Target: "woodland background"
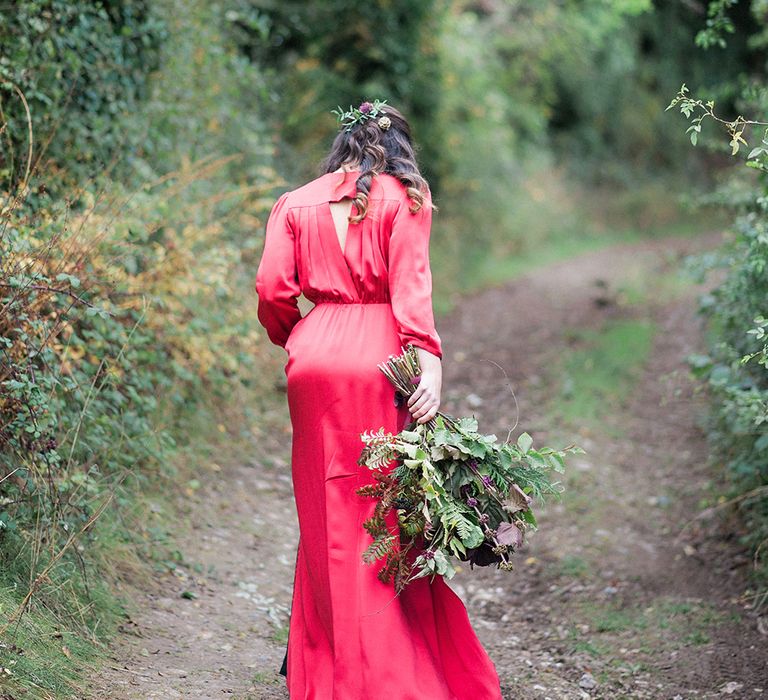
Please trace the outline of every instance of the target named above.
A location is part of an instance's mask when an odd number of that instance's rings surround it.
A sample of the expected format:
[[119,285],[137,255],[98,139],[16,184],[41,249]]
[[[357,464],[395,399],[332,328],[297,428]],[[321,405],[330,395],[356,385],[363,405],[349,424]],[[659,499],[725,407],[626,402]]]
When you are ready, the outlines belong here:
[[[256,322],[253,282],[269,208],[278,194],[312,177],[337,128],[330,109],[377,97],[411,115],[421,163],[439,207],[432,241],[436,309],[445,313],[467,294],[504,281],[530,268],[612,244],[667,235],[693,236],[722,227],[732,232],[724,249],[689,262],[703,276],[713,270],[717,285],[700,300],[709,345],[688,360],[712,406],[707,426],[717,495],[709,503],[737,514],[740,544],[754,556],[752,585],[764,591],[768,508],[768,235],[765,124],[767,117],[768,2],[764,0],[535,0],[391,0],[303,2],[292,0],[23,0],[0,3],[0,626],[0,651],[24,647],[3,678],[10,689],[64,694],[102,643],[116,633],[122,609],[115,582],[177,565],[171,531],[176,497],[191,497],[206,477],[201,468],[222,441],[250,440],[271,429],[264,417],[276,400],[266,337]],[[684,82],[702,103],[681,103],[665,111]],[[60,654],[60,635],[67,634],[67,654]]]

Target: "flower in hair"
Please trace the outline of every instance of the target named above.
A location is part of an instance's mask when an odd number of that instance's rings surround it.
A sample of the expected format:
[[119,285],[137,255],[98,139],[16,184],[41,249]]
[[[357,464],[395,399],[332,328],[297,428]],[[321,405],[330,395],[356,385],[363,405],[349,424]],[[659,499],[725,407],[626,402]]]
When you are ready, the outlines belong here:
[[[350,106],[346,112],[340,106],[331,111],[335,114],[340,125],[345,131],[351,131],[353,127],[363,123],[371,119],[375,119],[381,115],[383,109],[386,105],[386,101],[374,100],[373,103],[366,101],[363,102],[357,107]],[[382,117],[379,121],[379,126],[383,129],[387,129],[392,124],[388,117]],[[385,118],[388,124],[385,128],[381,123]]]
[[389,129],[392,123],[390,117],[384,116],[378,120],[378,124],[381,129],[385,131]]

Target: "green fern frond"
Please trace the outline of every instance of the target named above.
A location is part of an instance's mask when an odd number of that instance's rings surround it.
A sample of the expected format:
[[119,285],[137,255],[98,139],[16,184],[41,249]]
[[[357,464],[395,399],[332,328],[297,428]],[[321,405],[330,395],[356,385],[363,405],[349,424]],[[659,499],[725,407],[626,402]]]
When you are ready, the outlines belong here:
[[363,443],[368,446],[372,445],[376,445],[393,442],[395,438],[391,433],[386,432],[382,426],[378,431],[364,431],[360,436]]
[[385,564],[379,572],[378,579],[387,584],[396,573],[400,567],[403,554],[401,551],[393,551],[387,556]]
[[388,553],[394,549],[395,545],[396,535],[390,534],[379,536],[367,547],[362,556],[363,560],[369,565],[379,559],[386,557]]
[[381,469],[397,458],[397,453],[392,444],[388,443],[370,445],[364,448],[358,461],[361,465],[366,466],[371,469]]
[[384,487],[380,484],[371,484],[358,488],[356,491],[357,494],[361,496],[375,498],[379,498],[383,495]]

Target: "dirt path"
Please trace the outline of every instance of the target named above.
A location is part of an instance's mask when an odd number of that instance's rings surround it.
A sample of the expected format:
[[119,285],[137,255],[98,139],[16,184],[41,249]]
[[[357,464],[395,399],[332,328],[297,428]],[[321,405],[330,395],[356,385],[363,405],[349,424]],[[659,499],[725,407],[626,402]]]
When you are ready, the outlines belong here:
[[[768,698],[768,626],[741,598],[748,561],[714,524],[698,523],[680,532],[708,491],[711,474],[706,465],[707,448],[697,423],[705,407],[686,379],[682,358],[700,346],[694,289],[665,286],[682,252],[714,243],[714,239],[661,241],[609,249],[538,270],[509,285],[469,299],[439,326],[446,350],[446,408],[453,413],[476,413],[483,427],[503,434],[515,418],[515,403],[498,365],[505,369],[520,404],[521,425],[538,443],[578,441],[589,453],[572,463],[564,499],[541,515],[541,530],[532,536],[512,575],[492,570],[461,571],[453,581],[499,670],[507,698],[515,700],[735,698]],[[138,610],[115,646],[114,660],[95,682],[95,698],[288,698],[277,670],[282,659],[295,553],[291,544],[277,548],[273,542],[295,542],[295,520],[287,465],[288,433],[270,430],[264,436],[272,461],[227,467],[194,508],[178,546],[190,562],[159,581],[156,592],[135,592]],[[607,406],[597,423],[585,421],[580,430],[553,420],[552,401],[561,393],[563,358],[585,342],[576,329],[600,331],[606,323],[635,318],[654,324],[657,329],[649,355],[630,394]]]

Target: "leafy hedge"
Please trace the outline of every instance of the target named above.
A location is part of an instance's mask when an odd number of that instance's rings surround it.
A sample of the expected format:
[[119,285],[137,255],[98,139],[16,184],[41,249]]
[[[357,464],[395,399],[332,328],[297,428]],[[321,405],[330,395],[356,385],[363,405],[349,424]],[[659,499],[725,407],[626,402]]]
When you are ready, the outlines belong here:
[[208,162],[178,173],[154,193],[140,197],[112,182],[108,185],[112,200],[105,204],[99,197],[85,196],[75,205],[33,209],[21,206],[6,210],[0,220],[0,379],[3,390],[0,400],[0,497],[0,565],[15,557],[36,529],[44,527],[43,537],[53,552],[93,513],[92,503],[125,475],[144,484],[167,459],[175,422],[163,419],[162,414],[182,415],[195,409],[195,396],[225,397],[230,384],[248,376],[259,340],[245,304],[236,303],[232,284],[246,249],[227,240],[217,217],[221,209],[197,198],[201,185],[216,187],[212,178],[224,165]]
[[[100,47],[64,63],[29,40],[29,54],[43,66],[34,79],[14,63],[14,85],[22,83],[32,111],[34,134],[55,133],[47,151],[37,136],[29,179],[25,178],[26,123],[18,93],[4,92],[4,174],[0,212],[0,636],[13,640],[0,664],[15,671],[7,683],[34,693],[72,692],[73,663],[86,664],[96,652],[90,646],[69,664],[49,663],[62,655],[58,646],[45,656],[55,637],[38,634],[53,624],[78,640],[109,637],[119,613],[109,572],[136,561],[139,553],[173,559],[157,539],[163,528],[163,513],[147,513],[151,497],[163,484],[186,485],[196,465],[180,466],[193,421],[197,435],[219,435],[220,409],[247,384],[259,386],[259,349],[264,343],[253,321],[252,276],[276,180],[264,119],[257,105],[264,85],[258,69],[244,60],[223,34],[224,10],[203,0],[152,0],[151,15],[138,16],[151,5],[130,1],[115,3],[73,3],[71,16],[62,4],[49,51],[81,41]],[[75,104],[46,98],[47,75],[71,70],[85,80],[88,94]],[[4,32],[27,30],[59,3],[21,2],[18,17],[2,19]],[[131,71],[110,73],[108,59],[138,39]],[[148,30],[143,39],[113,18],[129,18]],[[117,165],[103,172],[99,162],[113,157]],[[121,92],[120,79],[136,81]]]
[[[701,297],[701,310],[707,321],[709,353],[689,358],[694,371],[707,385],[712,401],[708,433],[716,458],[722,461],[726,478],[730,484],[730,500],[743,515],[746,528],[741,540],[754,551],[758,579],[768,580],[768,351],[768,151],[768,122],[748,119],[740,114],[765,115],[768,111],[768,98],[765,91],[766,71],[764,65],[757,69],[752,65],[749,74],[732,76],[721,92],[739,95],[736,106],[739,116],[723,118],[713,99],[698,99],[684,84],[667,109],[678,108],[688,123],[687,133],[693,145],[698,144],[705,128],[715,126],[728,133],[728,149],[733,157],[746,154],[746,164],[751,171],[736,170],[725,185],[710,199],[726,207],[736,215],[732,242],[721,251],[703,258],[703,269],[718,268],[725,274],[715,290]],[[736,16],[732,15],[734,0],[713,0],[709,3],[707,26],[697,35],[697,44],[706,47],[726,47],[726,35],[737,33]],[[758,2],[751,6],[756,29],[751,45],[764,45],[768,19],[765,2]],[[727,150],[723,142],[711,139],[704,142],[714,150]]]
[[[740,216],[735,227],[736,239],[719,257],[718,264],[727,270],[727,277],[713,292],[702,297],[701,308],[709,323],[710,350],[708,355],[691,357],[696,374],[706,381],[712,402],[709,438],[719,456],[724,462],[727,475],[732,485],[731,493],[745,519],[746,533],[743,539],[756,553],[768,542],[768,366],[764,334],[765,318],[768,313],[768,188],[765,181],[754,191],[755,197],[749,211]],[[758,569],[768,573],[768,566],[764,555],[757,557]]]
[[149,75],[157,66],[160,47],[166,35],[163,23],[151,9],[149,0],[123,0],[116,2],[85,0],[24,0],[13,4],[13,10],[0,12],[0,45],[4,46],[0,64],[0,101],[7,130],[3,135],[2,160],[0,164],[0,187],[10,188],[23,177],[25,160],[30,147],[26,110],[18,91],[22,93],[29,107],[34,126],[33,143],[35,161],[46,173],[55,170],[70,183],[102,171],[115,154],[135,147],[141,134],[140,126],[125,119],[147,96]]
[[[154,427],[152,419],[157,409],[157,396],[170,389],[173,377],[165,372],[169,353],[142,323],[142,310],[123,306],[120,291],[105,284],[104,270],[75,239],[61,235],[62,220],[48,211],[29,214],[18,211],[3,218],[0,245],[3,252],[0,269],[0,381],[3,390],[0,402],[0,503],[0,570],[32,581],[56,561],[71,536],[83,529],[118,481],[130,473],[138,478],[147,477],[135,466],[157,464],[173,438]],[[34,593],[45,601],[62,581],[63,567],[55,567],[33,584]],[[55,607],[68,611],[82,601],[64,598]],[[63,561],[83,559],[74,549],[68,548]]]
[[363,99],[385,99],[403,109],[412,121],[423,153],[425,168],[433,184],[437,185],[443,136],[435,120],[442,94],[439,59],[436,46],[446,5],[435,0],[397,0],[362,2],[347,0],[308,2],[301,0],[233,0],[226,14],[231,34],[243,55],[268,76],[270,99],[265,105],[273,124],[280,132],[284,145],[290,146],[282,165],[285,174],[301,180],[315,175],[315,165],[322,158],[325,142],[329,143],[336,125],[328,111],[337,105],[359,104]]
[[[133,146],[127,116],[146,97],[149,74],[156,64],[164,28],[145,2],[133,0],[120,3],[27,0],[0,15],[0,38],[5,50],[0,62],[0,91],[2,126],[0,177],[0,463],[0,582],[17,590],[19,610],[3,610],[13,618],[38,599],[64,616],[80,608],[85,625],[93,623],[100,611],[81,604],[89,595],[87,564],[80,545],[72,546],[71,536],[85,528],[118,480],[138,464],[155,464],[172,439],[154,428],[152,418],[157,409],[157,390],[168,386],[174,376],[165,370],[170,353],[140,321],[144,314],[137,304],[125,304],[124,290],[112,283],[117,271],[128,267],[127,257],[109,259],[110,232],[96,212],[106,210],[108,180],[100,175],[122,147]],[[17,584],[30,581],[29,598]]]

